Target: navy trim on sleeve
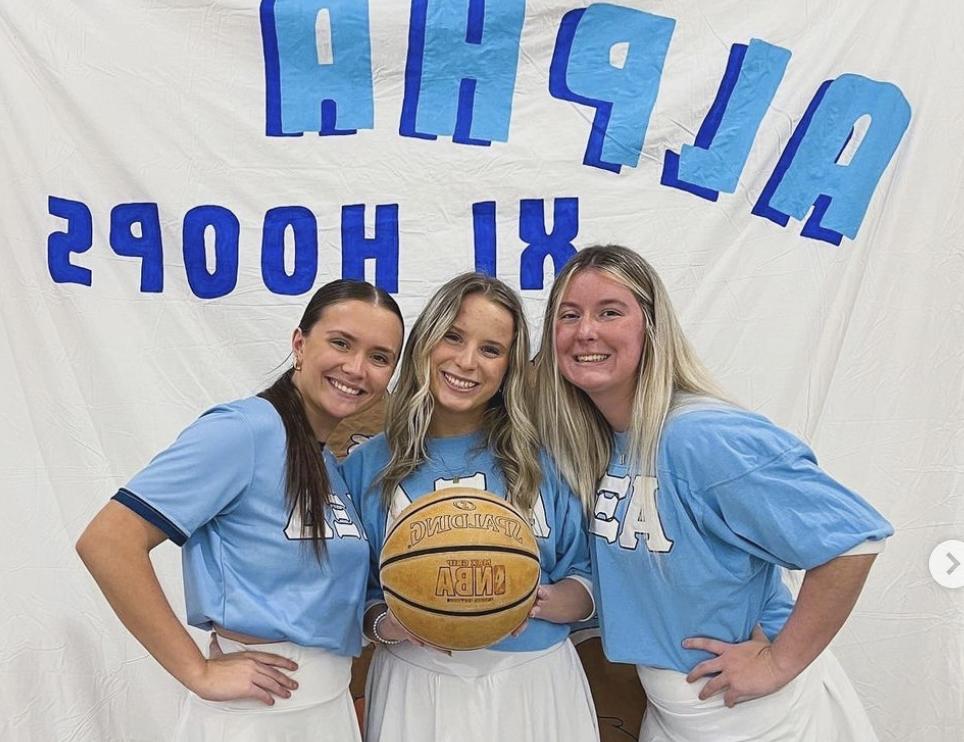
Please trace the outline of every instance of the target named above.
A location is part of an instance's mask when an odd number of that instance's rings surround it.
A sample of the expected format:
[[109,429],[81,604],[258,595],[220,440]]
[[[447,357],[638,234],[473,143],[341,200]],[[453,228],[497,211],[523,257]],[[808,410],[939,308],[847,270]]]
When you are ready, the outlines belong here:
[[152,506],[125,488],[120,488],[112,499],[127,507],[145,520],[162,530],[169,539],[178,546],[183,546],[188,537],[176,526],[161,513]]

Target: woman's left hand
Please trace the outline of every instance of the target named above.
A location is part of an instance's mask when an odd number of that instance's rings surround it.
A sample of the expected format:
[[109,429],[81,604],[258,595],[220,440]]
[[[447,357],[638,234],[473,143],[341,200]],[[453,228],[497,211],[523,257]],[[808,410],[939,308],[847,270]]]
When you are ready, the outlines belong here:
[[716,675],[706,682],[699,695],[702,701],[724,691],[723,701],[727,707],[732,707],[741,702],[768,695],[778,690],[792,680],[794,676],[780,668],[774,655],[771,643],[758,624],[747,642],[729,643],[705,637],[689,638],[683,641],[683,648],[701,650],[716,654],[715,658],[701,662],[691,670],[686,679],[690,683],[709,675]]

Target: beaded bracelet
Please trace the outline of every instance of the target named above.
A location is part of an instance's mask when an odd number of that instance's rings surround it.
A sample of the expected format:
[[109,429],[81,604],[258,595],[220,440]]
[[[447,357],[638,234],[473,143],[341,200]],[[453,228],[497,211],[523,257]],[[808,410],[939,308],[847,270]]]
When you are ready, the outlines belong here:
[[379,623],[388,616],[388,610],[378,615],[374,620],[371,627],[372,637],[379,643],[385,645],[394,645],[398,644],[403,640],[391,640],[384,638],[379,634],[378,629]]

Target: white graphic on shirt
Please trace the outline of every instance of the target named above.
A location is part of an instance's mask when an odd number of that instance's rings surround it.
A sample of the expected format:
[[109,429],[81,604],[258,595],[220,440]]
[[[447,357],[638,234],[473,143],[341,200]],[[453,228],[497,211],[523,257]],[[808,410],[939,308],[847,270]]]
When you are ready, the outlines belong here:
[[[361,538],[361,533],[359,528],[352,520],[350,514],[342,500],[336,494],[330,495],[329,510],[334,528],[334,532],[341,538]],[[333,535],[331,526],[326,520],[325,527],[325,537],[330,539]]]
[[480,490],[487,490],[487,480],[484,472],[477,472],[471,476],[461,477],[455,479],[437,478],[434,482],[434,487],[435,491],[457,486]]
[[411,499],[400,485],[397,485],[393,495],[391,504],[386,515],[386,524],[385,533],[387,534],[400,514],[412,501]]
[[545,506],[541,492],[537,496],[536,500],[533,505],[533,510],[530,519],[534,534],[538,538],[544,539],[549,537],[550,531]]
[[[327,510],[332,522],[326,521],[324,525],[324,538],[329,539],[336,536],[340,538],[363,538],[360,528],[353,521],[344,501],[335,493],[329,493],[329,502]],[[284,533],[287,540],[309,540],[311,523],[304,524],[300,513],[297,508],[292,508]]]
[[[617,477],[607,473],[600,482],[590,527],[590,532],[612,544],[618,539],[620,547],[631,550],[637,548],[639,533],[645,537],[647,549],[652,552],[665,553],[672,549],[673,542],[665,536],[657,505],[658,486],[656,478],[639,475],[631,478],[626,476]],[[620,502],[628,496],[629,500],[622,521],[616,518],[616,511]]]

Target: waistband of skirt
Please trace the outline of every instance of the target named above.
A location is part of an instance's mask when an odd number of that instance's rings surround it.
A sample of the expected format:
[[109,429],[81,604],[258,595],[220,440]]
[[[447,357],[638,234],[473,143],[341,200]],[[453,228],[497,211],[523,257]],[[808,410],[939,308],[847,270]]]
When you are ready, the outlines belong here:
[[388,653],[396,659],[432,672],[466,678],[486,676],[519,667],[553,654],[569,643],[568,638],[545,649],[530,651],[508,652],[486,649],[463,651],[455,651],[449,654],[440,650],[415,645],[410,642],[381,646],[376,651]]
[[[687,674],[674,670],[637,665],[636,670],[647,697],[647,703],[665,713],[680,717],[697,716],[705,717],[709,713],[719,712],[724,716],[736,716],[731,709],[725,706],[723,692],[704,700],[699,699],[699,693],[710,678],[704,677],[690,684],[686,679]],[[774,713],[782,713],[788,703],[801,689],[801,685],[807,682],[811,674],[812,665],[787,685],[773,693],[751,702],[759,713],[765,707],[771,707]]]
[[292,671],[278,667],[274,668],[299,683],[288,699],[274,696],[275,704],[270,706],[254,698],[220,702],[208,701],[195,696],[196,701],[227,711],[273,713],[326,703],[348,692],[351,675],[352,658],[335,654],[324,649],[299,645],[289,642],[276,642],[260,644],[246,644],[218,635],[218,643],[225,654],[249,651],[273,654],[294,661],[299,667]]

